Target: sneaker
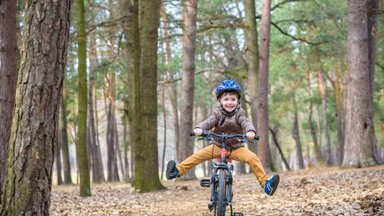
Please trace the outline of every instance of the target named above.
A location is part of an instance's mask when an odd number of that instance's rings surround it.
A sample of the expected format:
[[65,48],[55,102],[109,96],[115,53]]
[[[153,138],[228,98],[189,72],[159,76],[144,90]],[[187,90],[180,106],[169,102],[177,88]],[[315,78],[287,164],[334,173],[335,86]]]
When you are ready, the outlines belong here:
[[169,180],[174,179],[178,176],[179,172],[179,171],[176,166],[176,162],[174,160],[170,160],[167,165],[166,174],[166,178]]
[[264,191],[270,196],[272,196],[275,192],[279,183],[280,178],[279,175],[273,175],[272,177],[267,180],[264,187]]

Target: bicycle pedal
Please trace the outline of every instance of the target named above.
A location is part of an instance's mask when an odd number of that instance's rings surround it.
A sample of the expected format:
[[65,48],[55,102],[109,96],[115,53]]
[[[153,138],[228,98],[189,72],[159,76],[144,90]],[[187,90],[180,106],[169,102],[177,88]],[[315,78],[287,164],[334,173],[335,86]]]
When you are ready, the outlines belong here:
[[234,211],[233,216],[244,216],[244,214],[240,212],[235,212]]
[[214,207],[214,203],[212,201],[208,203],[208,207],[210,211],[212,211]]
[[210,179],[201,179],[200,182],[200,186],[203,187],[210,187],[211,183]]

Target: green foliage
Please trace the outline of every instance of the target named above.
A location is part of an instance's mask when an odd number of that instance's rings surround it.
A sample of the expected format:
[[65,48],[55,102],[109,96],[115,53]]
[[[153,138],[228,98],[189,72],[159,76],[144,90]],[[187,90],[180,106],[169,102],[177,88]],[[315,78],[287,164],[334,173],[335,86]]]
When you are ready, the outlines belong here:
[[[269,65],[269,83],[270,87],[269,102],[269,114],[270,125],[280,125],[280,137],[284,137],[283,144],[284,151],[288,152],[293,149],[290,131],[292,126],[293,112],[293,98],[297,100],[298,110],[301,129],[308,130],[307,125],[309,102],[313,103],[314,121],[318,121],[319,115],[316,110],[321,110],[321,97],[317,82],[316,71],[319,67],[334,81],[337,66],[342,80],[346,71],[347,1],[315,0],[312,1],[273,1],[272,6],[286,2],[273,10],[272,16],[270,58]],[[212,107],[216,102],[213,91],[219,81],[227,78],[236,79],[243,81],[247,79],[246,72],[243,23],[244,19],[244,10],[243,1],[215,0],[198,0],[198,16],[196,46],[196,62],[195,89],[195,107]],[[129,86],[133,83],[128,83],[128,74],[133,72],[128,70],[126,55],[122,52],[126,42],[123,36],[121,39],[121,22],[109,24],[115,28],[114,36],[117,44],[110,44],[110,28],[100,25],[92,30],[96,35],[98,58],[95,67],[95,77],[97,84],[97,98],[102,99],[106,73],[113,71],[116,75],[116,100],[129,102]],[[181,99],[182,55],[182,30],[181,1],[165,1],[167,10],[168,29],[172,61],[166,63],[162,63],[162,56],[165,49],[165,40],[159,40],[157,76],[159,84],[165,80],[165,73],[172,73],[176,80],[179,104]],[[375,96],[374,101],[375,123],[379,143],[384,147],[384,138],[379,126],[384,120],[384,58],[382,34],[384,16],[379,16],[378,40],[376,44],[377,52],[376,56],[377,64],[375,78]],[[69,109],[68,118],[70,123],[75,124],[77,116],[76,107],[78,102],[75,96],[78,91],[76,70],[78,65],[76,52],[77,46],[74,42],[77,31],[72,26],[71,31],[72,40],[68,53],[68,61],[66,75],[66,82],[69,92],[65,99]],[[109,21],[109,13],[104,1],[87,1],[87,20],[91,23],[86,30],[90,30],[92,26]],[[337,106],[333,87],[327,79],[326,85],[327,95],[327,117],[332,135],[336,134],[336,123],[335,114],[337,110]],[[310,133],[301,133],[302,140],[310,142]],[[261,2],[256,0],[257,14],[261,14]],[[71,23],[77,23],[77,16],[71,16]],[[311,90],[309,89],[307,77],[310,73]],[[159,30],[159,38],[164,37],[163,30]],[[115,11],[119,11],[118,5],[114,4]],[[76,7],[72,7],[72,13],[76,12]],[[112,49],[116,57],[109,53]],[[157,91],[159,101],[161,91]],[[247,85],[243,85],[244,89],[248,89]]]

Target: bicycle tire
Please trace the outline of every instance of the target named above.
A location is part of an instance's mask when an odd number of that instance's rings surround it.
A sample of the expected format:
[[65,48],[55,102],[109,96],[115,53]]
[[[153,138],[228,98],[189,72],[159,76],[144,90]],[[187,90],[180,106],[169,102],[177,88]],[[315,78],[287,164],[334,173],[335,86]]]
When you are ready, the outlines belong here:
[[226,205],[227,207],[226,200],[226,186],[225,175],[225,171],[221,169],[219,169],[218,174],[218,179],[217,196],[216,215],[217,216],[225,216],[226,212]]

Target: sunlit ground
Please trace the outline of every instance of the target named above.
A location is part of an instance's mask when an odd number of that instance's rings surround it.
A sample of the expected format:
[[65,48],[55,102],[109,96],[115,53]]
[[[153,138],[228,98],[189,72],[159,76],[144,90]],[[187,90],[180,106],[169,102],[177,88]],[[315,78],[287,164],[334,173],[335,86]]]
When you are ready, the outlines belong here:
[[[329,168],[315,169],[281,173],[281,182],[278,190],[273,197],[269,197],[263,193],[254,176],[250,174],[235,177],[234,188],[234,198],[233,207],[236,212],[241,212],[247,215],[384,215],[384,165],[361,169],[349,169]],[[51,215],[184,215],[210,215],[207,206],[209,195],[209,188],[200,188],[198,179],[194,181],[165,181],[161,182],[169,189],[162,191],[147,193],[137,193],[130,185],[122,183],[115,183],[92,185],[92,197],[80,198],[78,186],[54,186],[52,192]]]

